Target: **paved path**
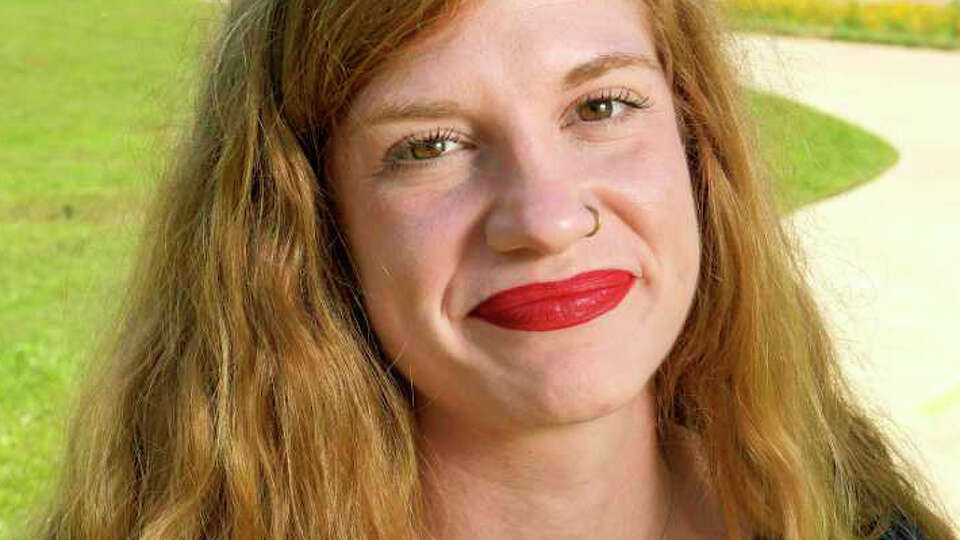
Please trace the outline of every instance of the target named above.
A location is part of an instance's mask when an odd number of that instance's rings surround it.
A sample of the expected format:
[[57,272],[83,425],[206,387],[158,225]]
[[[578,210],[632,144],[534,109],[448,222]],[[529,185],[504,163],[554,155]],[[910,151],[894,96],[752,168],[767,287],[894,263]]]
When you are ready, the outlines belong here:
[[861,394],[877,413],[892,420],[906,449],[935,484],[951,516],[960,523],[960,53],[953,53],[792,38],[737,36],[735,42],[756,86],[781,93],[858,124],[890,141],[901,152],[901,162],[880,178],[845,194],[800,210],[785,222],[796,231],[805,246],[815,290],[839,339],[845,367]]

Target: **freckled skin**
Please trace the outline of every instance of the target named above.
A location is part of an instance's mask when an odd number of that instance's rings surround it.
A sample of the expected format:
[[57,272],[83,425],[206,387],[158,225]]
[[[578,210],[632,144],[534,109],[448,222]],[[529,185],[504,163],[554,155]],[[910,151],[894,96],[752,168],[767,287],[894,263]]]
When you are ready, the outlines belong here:
[[[431,402],[428,409],[470,424],[516,430],[588,420],[615,412],[638,398],[675,340],[690,307],[698,276],[700,247],[688,169],[677,129],[670,91],[662,73],[638,67],[616,69],[567,91],[561,85],[564,72],[600,54],[620,51],[656,55],[639,7],[623,0],[560,2],[493,1],[464,13],[453,25],[427,40],[415,43],[405,63],[387,66],[355,100],[350,114],[355,124],[333,139],[333,182],[351,251],[357,263],[368,315],[391,361],[415,384],[419,403]],[[504,329],[466,315],[494,292],[532,282],[565,279],[583,271],[619,267],[639,277],[619,307],[581,325],[550,332],[527,332]],[[387,100],[456,100],[468,114],[461,117],[407,120],[371,127],[359,120]],[[383,156],[407,135],[428,133],[449,127],[462,137],[462,142],[410,150],[410,163],[384,173]],[[649,109],[635,109],[617,102],[583,106],[581,100],[608,89],[650,99]],[[586,237],[595,223],[584,203],[599,209],[603,225],[596,236]]]

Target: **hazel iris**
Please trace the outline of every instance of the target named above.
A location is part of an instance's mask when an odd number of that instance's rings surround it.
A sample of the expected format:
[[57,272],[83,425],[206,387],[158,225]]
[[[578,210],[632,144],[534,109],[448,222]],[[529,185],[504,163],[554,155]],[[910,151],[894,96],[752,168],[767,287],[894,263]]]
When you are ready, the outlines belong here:
[[585,121],[591,121],[609,118],[612,114],[613,104],[613,100],[592,100],[584,103],[579,107],[578,112],[579,117]]

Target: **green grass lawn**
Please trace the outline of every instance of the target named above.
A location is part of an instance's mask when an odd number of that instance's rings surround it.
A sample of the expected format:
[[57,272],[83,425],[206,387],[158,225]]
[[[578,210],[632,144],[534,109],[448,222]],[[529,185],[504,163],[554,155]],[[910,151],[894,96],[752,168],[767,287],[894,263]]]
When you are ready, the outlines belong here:
[[193,61],[203,29],[216,19],[216,7],[196,0],[5,0],[0,3],[0,181],[0,538],[10,538],[30,506],[36,503],[49,486],[78,367],[114,305],[112,300],[128,263],[144,193],[160,167],[163,142],[175,126],[183,122]]
[[[6,0],[0,3],[0,116],[0,290],[0,538],[10,538],[30,507],[42,500],[52,478],[74,384],[100,331],[109,321],[137,231],[145,194],[160,168],[166,140],[185,117],[195,53],[202,36],[216,17],[217,7],[197,0],[155,0],[139,2],[116,0]],[[885,143],[848,124],[776,97],[756,94],[753,101],[763,123],[764,154],[778,165],[784,210],[821,198],[868,180],[895,160],[896,153]]]
[[754,92],[750,95],[752,108],[759,120],[761,154],[772,169],[779,206],[784,214],[817,200],[839,194],[874,178],[897,162],[899,156],[896,150],[882,139],[848,122],[822,113],[813,108],[770,93]]

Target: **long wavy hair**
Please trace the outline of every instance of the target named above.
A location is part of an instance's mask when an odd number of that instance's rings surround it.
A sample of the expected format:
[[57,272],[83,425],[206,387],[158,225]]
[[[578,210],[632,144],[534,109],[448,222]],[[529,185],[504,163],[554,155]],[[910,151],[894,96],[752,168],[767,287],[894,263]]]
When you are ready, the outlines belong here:
[[[389,367],[363,313],[361,295],[327,182],[325,144],[355,96],[376,70],[413,40],[441,27],[457,13],[458,2],[447,0],[242,0],[225,7],[221,29],[208,54],[194,120],[162,182],[146,226],[122,316],[99,369],[90,374],[71,428],[58,491],[38,520],[36,536],[49,539],[414,539],[427,537],[414,419],[405,380]],[[879,428],[853,404],[824,324],[805,281],[802,262],[773,205],[768,176],[757,159],[756,140],[716,7],[706,0],[638,0],[638,12],[649,15],[659,57],[672,89],[691,173],[703,248],[699,285],[689,319],[654,379],[660,429],[677,423],[699,436],[709,481],[721,503],[729,538],[834,539],[875,538],[899,515],[906,516],[932,540],[957,539]]]

